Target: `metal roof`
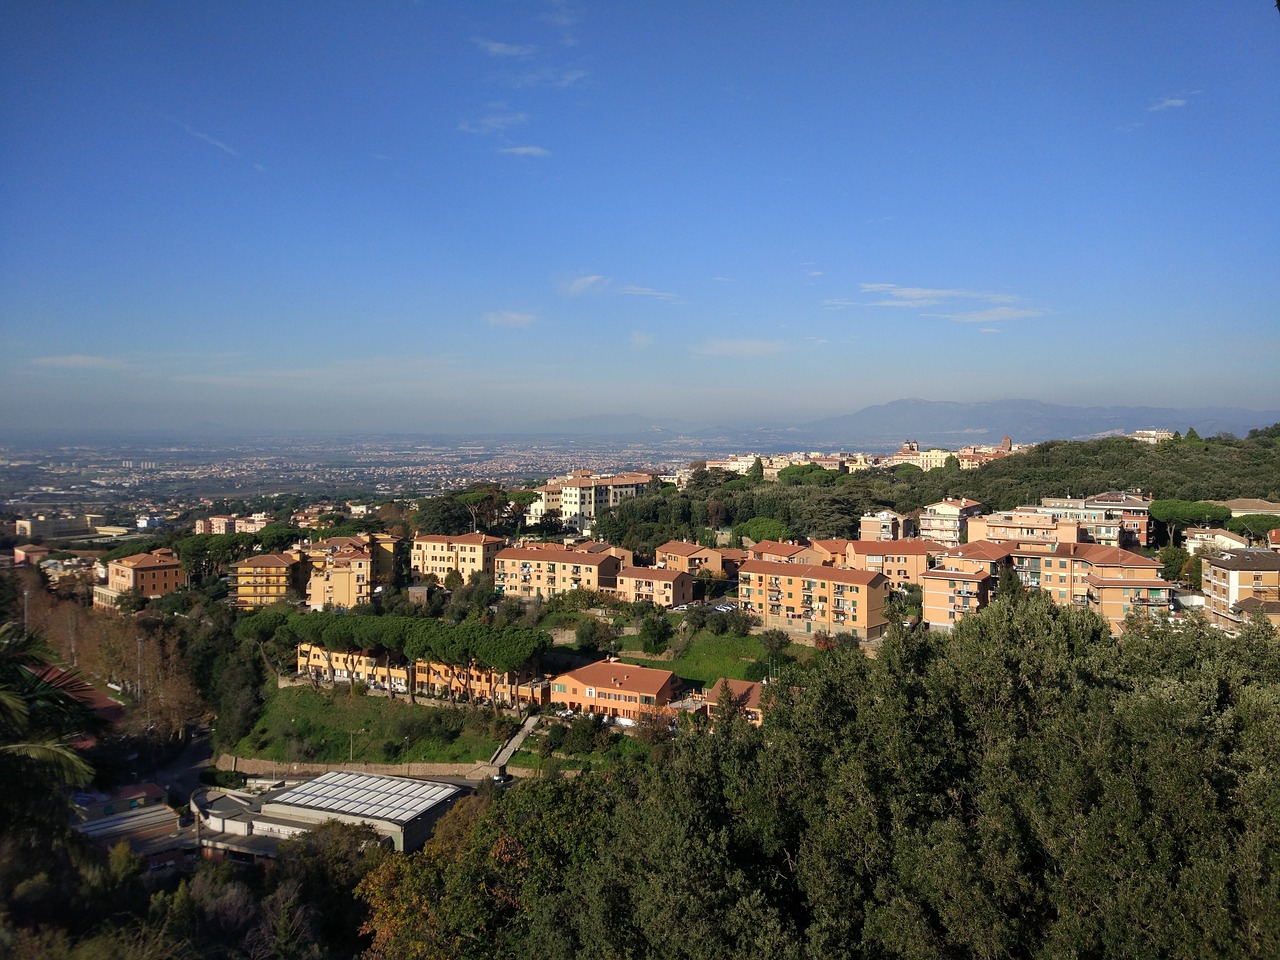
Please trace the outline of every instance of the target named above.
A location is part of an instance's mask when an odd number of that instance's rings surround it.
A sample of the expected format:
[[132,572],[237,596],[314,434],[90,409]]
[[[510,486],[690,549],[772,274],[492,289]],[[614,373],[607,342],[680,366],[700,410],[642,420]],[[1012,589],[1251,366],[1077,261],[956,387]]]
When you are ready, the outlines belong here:
[[342,771],[335,771],[323,775],[310,782],[287,790],[271,798],[269,802],[404,824],[462,791],[458,787],[445,783]]

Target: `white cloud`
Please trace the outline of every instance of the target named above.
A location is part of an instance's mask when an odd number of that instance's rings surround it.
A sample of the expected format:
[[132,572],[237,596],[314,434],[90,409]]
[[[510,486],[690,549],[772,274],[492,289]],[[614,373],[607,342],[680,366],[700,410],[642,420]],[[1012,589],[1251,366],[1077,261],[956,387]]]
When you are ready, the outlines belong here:
[[480,134],[490,134],[503,131],[528,123],[530,119],[529,115],[525,113],[492,113],[476,121],[464,121],[458,128],[464,132]]
[[588,275],[578,277],[569,283],[567,290],[568,295],[575,297],[589,292],[602,290],[610,284],[610,279],[601,275]]
[[691,352],[694,356],[708,358],[759,358],[779,354],[784,348],[784,343],[777,341],[713,339],[691,347]]
[[528,327],[536,320],[536,316],[529,313],[510,311],[496,311],[485,314],[484,318],[491,326],[512,327]]
[[978,332],[982,334],[998,334],[1002,332],[999,328],[993,328],[990,327],[986,328],[981,328]]
[[734,282],[733,278],[722,276],[716,276],[711,279],[715,282],[722,282],[726,283],[730,282]]
[[216,139],[185,124],[180,124],[185,131],[193,137],[222,151],[234,157],[239,157],[240,153],[223,142]]
[[857,302],[846,298],[832,298],[821,301],[821,306],[828,309],[845,309],[860,305]]
[[35,366],[62,369],[122,369],[125,365],[123,361],[118,358],[92,355],[59,355],[31,358],[29,362]]
[[539,146],[531,145],[502,148],[498,152],[502,154],[517,156],[537,157],[542,158],[551,156],[551,152]]
[[1182,98],[1164,98],[1148,108],[1148,112],[1156,112],[1185,106],[1189,101]]
[[642,332],[636,331],[631,334],[629,340],[631,348],[638,351],[646,349],[652,345],[652,339],[649,335]]
[[1043,311],[1030,309],[1021,309],[1009,307],[996,307],[990,309],[977,311],[931,315],[959,322],[970,323],[992,323],[1005,321],[1038,317],[1043,315]]
[[531,45],[517,45],[498,42],[478,37],[473,37],[472,42],[483,51],[493,56],[500,57],[524,57],[535,53],[537,48]]
[[681,298],[676,294],[657,290],[645,287],[632,285],[628,285],[620,288],[619,292],[626,295],[648,297],[669,302],[677,301]]

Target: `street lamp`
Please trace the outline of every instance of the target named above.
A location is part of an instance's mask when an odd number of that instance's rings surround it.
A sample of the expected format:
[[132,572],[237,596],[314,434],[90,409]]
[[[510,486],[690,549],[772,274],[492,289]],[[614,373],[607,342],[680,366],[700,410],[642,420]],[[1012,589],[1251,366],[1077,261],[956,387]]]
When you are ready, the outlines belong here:
[[29,602],[30,588],[24,588],[23,593],[23,626],[24,632],[29,632]]

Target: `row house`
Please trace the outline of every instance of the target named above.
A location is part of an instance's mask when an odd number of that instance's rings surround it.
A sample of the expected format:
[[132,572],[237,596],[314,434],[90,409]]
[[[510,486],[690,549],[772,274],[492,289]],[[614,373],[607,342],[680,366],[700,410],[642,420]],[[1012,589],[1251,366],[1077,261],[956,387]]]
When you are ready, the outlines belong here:
[[134,555],[109,562],[107,566],[107,584],[94,590],[94,607],[103,610],[114,610],[119,596],[130,591],[136,591],[149,600],[172,593],[188,586],[188,577],[175,553],[171,549],[163,548],[151,552]]
[[760,617],[764,627],[811,634],[817,632],[851,632],[860,639],[874,639],[882,634],[887,624],[882,610],[890,592],[890,581],[881,574],[859,570],[811,565],[749,560],[739,569],[739,597],[742,607]]
[[303,574],[305,570],[304,564],[296,555],[277,553],[250,557],[231,566],[232,585],[236,606],[243,609],[259,609],[277,603],[290,601],[294,592],[303,590],[306,584]]
[[614,591],[621,559],[608,554],[598,555],[579,553],[564,549],[505,548],[495,558],[495,585],[500,594],[521,599],[547,598],[576,589],[596,591]]
[[457,571],[467,583],[473,573],[494,574],[494,559],[505,544],[505,539],[480,533],[472,533],[458,536],[434,535],[420,535],[414,538],[411,548],[410,561],[411,569],[416,578],[434,574],[441,583],[451,571]]
[[1280,555],[1268,549],[1243,549],[1230,551],[1217,556],[1205,556],[1202,561],[1202,588],[1205,598],[1205,611],[1211,623],[1228,630],[1238,629],[1256,609],[1260,609],[1274,625],[1280,626]]
[[932,540],[950,547],[956,547],[968,539],[968,519],[981,514],[984,508],[982,503],[965,497],[956,498],[948,497],[942,501],[928,505],[921,510],[918,523],[921,538]]
[[322,645],[302,643],[297,647],[297,670],[300,675],[319,682],[360,682],[395,693],[407,694],[411,682],[414,694],[441,697],[485,698],[500,703],[523,706],[529,704],[542,706],[548,704],[550,686],[529,663],[511,671],[497,671],[476,663],[457,665],[419,659],[411,664],[387,651],[331,651]]
[[645,713],[664,712],[677,697],[683,683],[670,671],[606,660],[581,667],[558,676],[550,682],[550,696],[553,703],[563,703],[570,710],[587,712],[614,718],[625,724],[633,723]]
[[650,567],[623,567],[618,573],[616,579],[616,595],[618,599],[627,602],[647,601],[666,609],[691,603],[694,598],[694,577],[682,571]]

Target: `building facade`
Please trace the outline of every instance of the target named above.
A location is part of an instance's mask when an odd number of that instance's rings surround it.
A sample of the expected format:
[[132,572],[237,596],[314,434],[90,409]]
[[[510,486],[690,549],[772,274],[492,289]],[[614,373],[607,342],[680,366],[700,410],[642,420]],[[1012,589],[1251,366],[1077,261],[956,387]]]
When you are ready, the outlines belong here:
[[473,533],[457,536],[433,535],[420,535],[414,538],[411,549],[410,560],[411,571],[417,578],[433,574],[442,582],[450,571],[457,571],[467,583],[473,573],[494,574],[494,559],[506,543],[502,538],[479,533]]
[[883,609],[890,590],[889,580],[881,574],[843,568],[749,560],[739,569],[739,598],[742,608],[758,616],[766,628],[777,628],[802,634],[850,632],[860,639],[874,639],[882,635],[887,625]]

